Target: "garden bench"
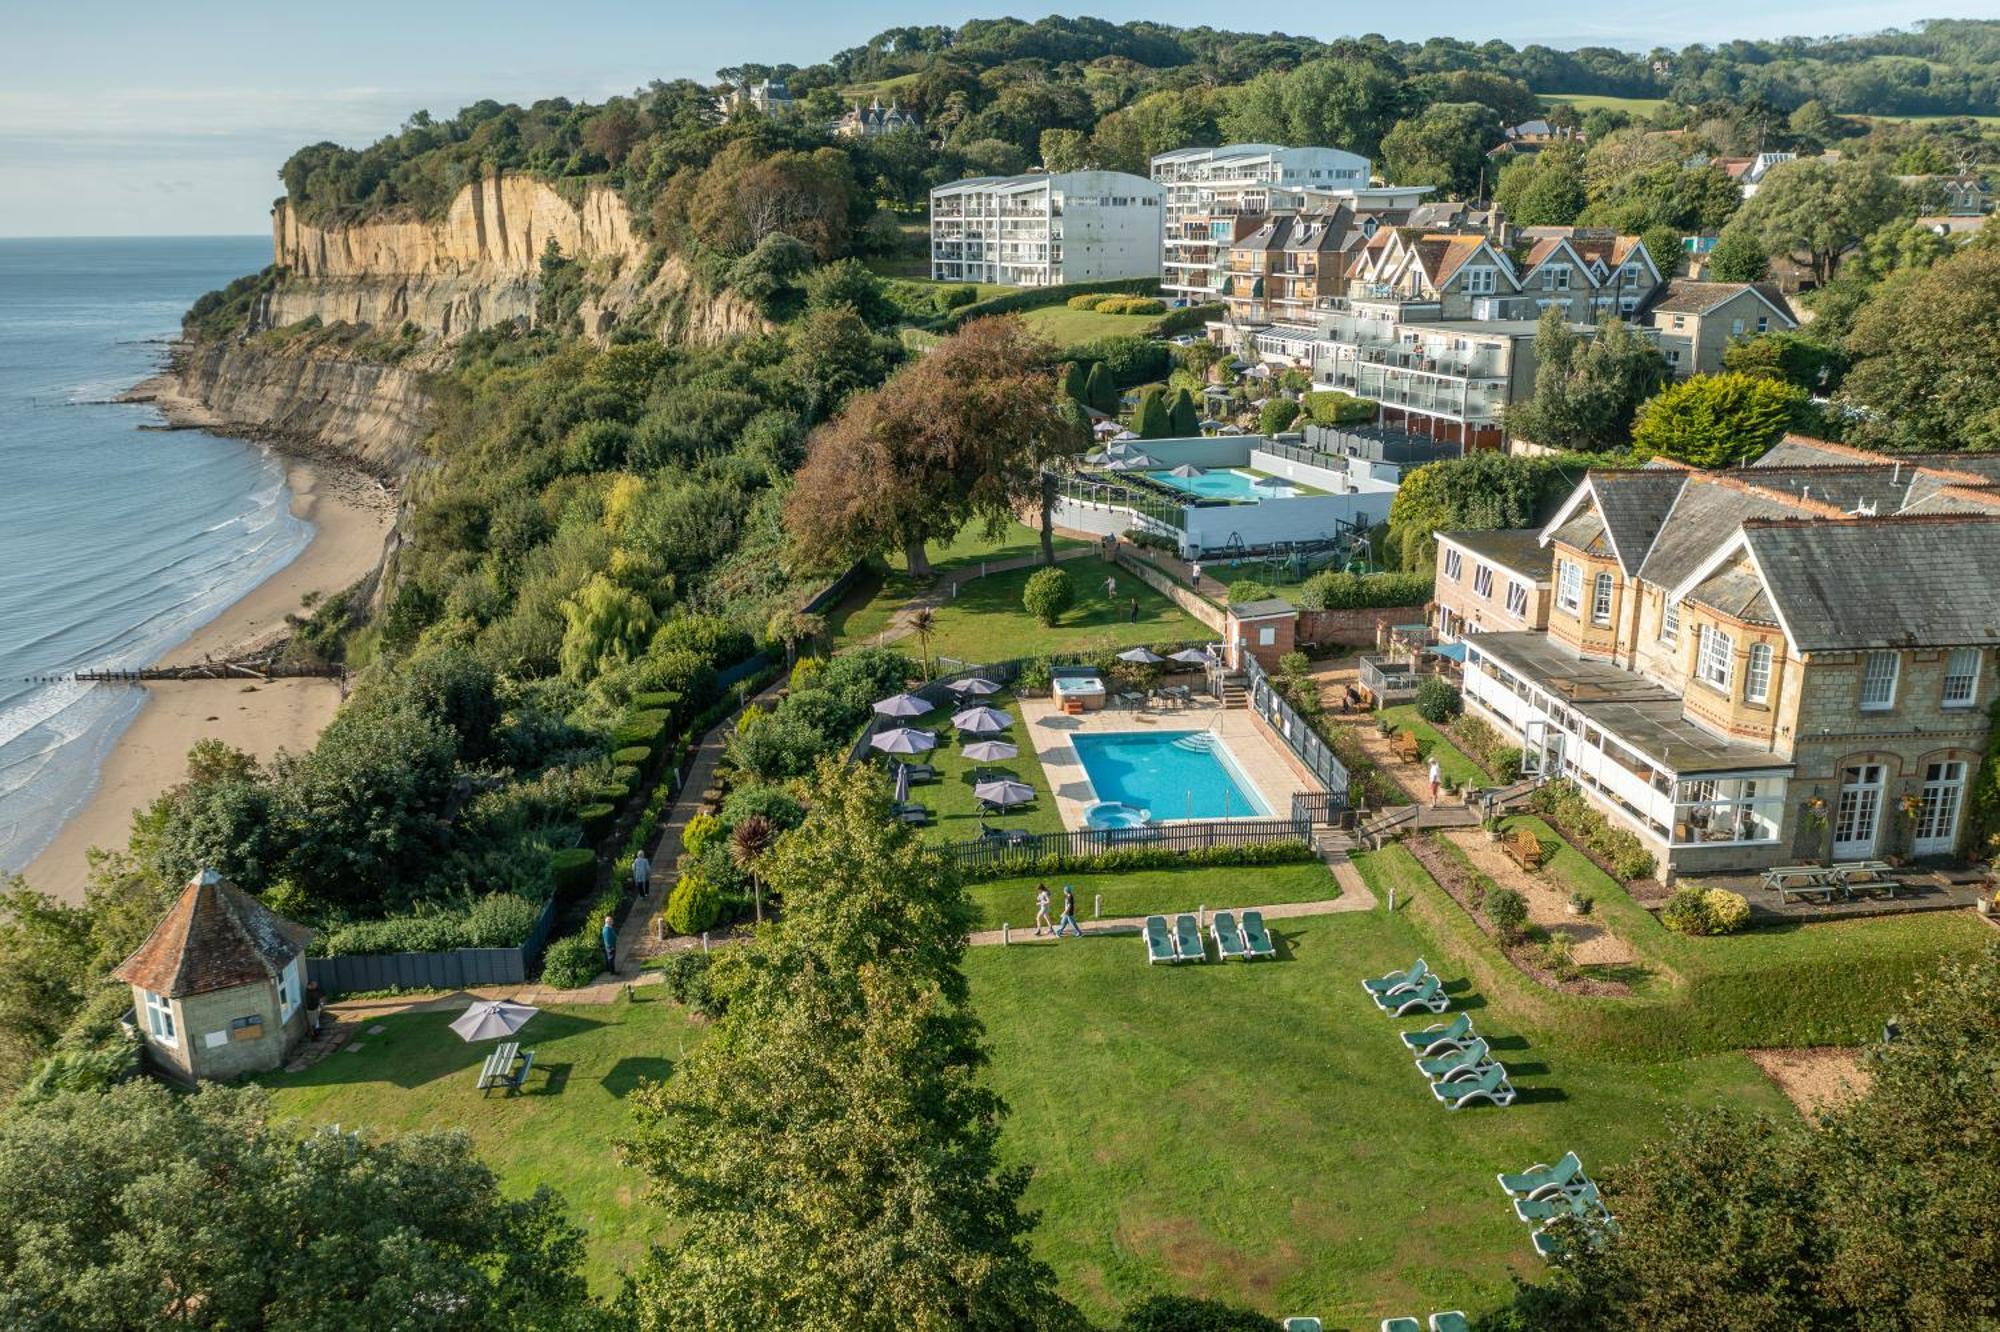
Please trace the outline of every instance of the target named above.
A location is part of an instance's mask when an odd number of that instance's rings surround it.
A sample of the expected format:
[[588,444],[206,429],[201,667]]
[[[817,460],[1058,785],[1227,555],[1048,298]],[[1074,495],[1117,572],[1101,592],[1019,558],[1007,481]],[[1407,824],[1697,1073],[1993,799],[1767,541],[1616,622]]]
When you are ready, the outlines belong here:
[[1411,731],[1397,732],[1392,742],[1392,748],[1397,758],[1408,763],[1416,763],[1421,761],[1421,754],[1417,738]]
[[[522,1056],[518,1043],[506,1042],[497,1046],[487,1058],[481,1070],[478,1085],[483,1095],[495,1086],[507,1087],[511,1092],[520,1090],[533,1064],[534,1050],[529,1050]],[[512,1070],[517,1056],[522,1060],[518,1073]]]
[[1892,874],[1893,866],[1878,860],[1837,862],[1830,869],[1839,876],[1840,885],[1851,895],[1853,888],[1860,887],[1884,890],[1889,897],[1896,897],[1900,884]]
[[1812,882],[1781,882],[1777,887],[1782,902],[1788,903],[1794,898],[1816,899],[1823,905],[1830,903],[1837,896],[1851,896],[1845,885],[1838,878]]
[[1503,847],[1508,855],[1524,870],[1533,871],[1539,868],[1543,862],[1543,850],[1540,842],[1533,832],[1526,828],[1518,828],[1503,838]]

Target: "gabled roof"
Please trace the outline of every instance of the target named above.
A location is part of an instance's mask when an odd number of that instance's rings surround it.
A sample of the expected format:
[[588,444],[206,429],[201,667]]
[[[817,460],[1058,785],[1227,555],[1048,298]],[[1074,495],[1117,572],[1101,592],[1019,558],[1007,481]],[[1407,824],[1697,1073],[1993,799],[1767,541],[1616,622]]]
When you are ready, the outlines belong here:
[[114,978],[158,994],[178,998],[267,981],[275,982],[285,967],[304,950],[313,932],[278,916],[212,870],[204,870],[191,880],[142,945],[112,972]]
[[2000,522],[1988,515],[1939,515],[1824,522],[1751,520],[1743,523],[1743,539],[1795,648],[1803,652],[1896,648],[2000,645]]
[[1739,565],[1717,572],[1689,590],[1687,599],[1734,618],[1748,623],[1776,626],[1778,622],[1763,583],[1753,568]]
[[1740,283],[1706,282],[1676,278],[1666,283],[1665,295],[1652,306],[1653,312],[1705,315],[1747,292],[1752,293],[1790,326],[1796,326],[1796,320],[1779,292],[1768,283]]
[[1449,543],[1494,566],[1510,572],[1528,575],[1537,582],[1548,582],[1551,577],[1553,554],[1541,541],[1539,529],[1466,529],[1435,532],[1436,539]]

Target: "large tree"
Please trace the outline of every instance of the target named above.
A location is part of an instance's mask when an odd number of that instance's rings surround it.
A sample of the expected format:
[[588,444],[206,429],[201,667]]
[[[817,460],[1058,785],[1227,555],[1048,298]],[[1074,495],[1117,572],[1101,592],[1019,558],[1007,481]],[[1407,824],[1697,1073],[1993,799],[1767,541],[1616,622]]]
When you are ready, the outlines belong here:
[[1856,439],[1886,447],[1914,449],[2000,449],[2000,250],[1985,248],[1967,251],[1933,267],[1886,283],[1859,315],[1845,348],[1854,361],[1842,391],[1843,398],[1863,411],[1853,425]]
[[1603,325],[1591,339],[1569,326],[1560,307],[1550,306],[1543,314],[1533,343],[1537,361],[1534,397],[1509,409],[1507,420],[1510,431],[1544,445],[1560,449],[1603,450],[1622,446],[1629,441],[1631,423],[1638,406],[1658,389],[1667,376],[1667,365],[1659,350],[1616,318]]
[[1435,186],[1457,198],[1472,198],[1483,184],[1488,166],[1487,151],[1502,139],[1499,117],[1491,108],[1476,102],[1434,103],[1415,116],[1398,122],[1382,140],[1381,148],[1386,176],[1397,183]]
[[1379,59],[1365,57],[1314,60],[1290,71],[1260,74],[1239,90],[1229,111],[1223,116],[1220,127],[1227,140],[1299,145],[1334,145],[1372,158],[1381,146],[1384,135],[1407,107],[1400,71]]
[[1018,1206],[1029,1172],[999,1165],[997,1143],[1005,1107],[979,1074],[986,1056],[960,964],[974,912],[951,863],[890,818],[888,786],[871,771],[827,762],[811,780],[806,823],[781,837],[761,861],[764,883],[784,896],[785,914],[746,945],[718,1024],[664,1082],[634,1095],[636,1128],[623,1147],[672,1223],[634,1280],[642,1328],[704,1327],[714,1332],[789,1327],[807,1332],[1065,1329],[1081,1325],[1075,1311],[1055,1293],[1053,1272],[1028,1251],[1031,1217]]
[[1635,454],[1648,458],[1662,456],[1706,468],[1725,467],[1747,461],[1762,454],[1799,420],[1808,400],[1805,392],[1777,379],[1738,373],[1702,375],[1668,386],[1640,407],[1632,431]]
[[914,575],[929,573],[925,542],[951,537],[973,518],[1005,522],[1021,504],[1040,502],[1042,464],[1083,444],[1076,422],[1057,409],[1056,353],[1053,346],[1029,334],[1017,318],[1000,317],[974,321],[873,392],[857,395],[809,440],[807,458],[786,506],[786,525],[803,552],[815,563],[835,563],[902,548]]
[[1723,234],[1738,232],[1753,238],[1768,256],[1806,254],[1815,281],[1822,284],[1830,279],[1843,251],[1856,244],[1897,215],[1904,203],[1901,189],[1892,178],[1865,161],[1841,161],[1830,165],[1818,159],[1801,159],[1773,166]]
[[1572,144],[1555,144],[1504,169],[1493,192],[1493,203],[1507,214],[1508,220],[1519,226],[1566,226],[1574,223],[1589,201],[1584,177],[1582,149]]
[[1586,469],[1579,461],[1482,451],[1421,467],[1407,473],[1392,500],[1388,518],[1390,548],[1397,552],[1404,569],[1416,570],[1429,566],[1435,556],[1434,534],[1439,530],[1520,528],[1534,525],[1556,498],[1567,491]]

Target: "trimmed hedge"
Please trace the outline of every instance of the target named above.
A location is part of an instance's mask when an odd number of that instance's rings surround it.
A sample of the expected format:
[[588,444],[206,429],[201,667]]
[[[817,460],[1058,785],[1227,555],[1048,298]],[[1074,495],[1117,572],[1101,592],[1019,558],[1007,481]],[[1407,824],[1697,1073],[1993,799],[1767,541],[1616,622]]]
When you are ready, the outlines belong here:
[[556,851],[550,855],[550,868],[555,891],[560,896],[574,896],[588,890],[593,882],[596,856],[588,847],[574,847]]
[[1221,303],[1211,303],[1184,307],[1169,311],[1159,323],[1157,331],[1160,336],[1169,337],[1201,327],[1211,320],[1218,320],[1224,317],[1227,307]]
[[493,893],[450,907],[351,923],[322,931],[313,938],[312,956],[322,957],[409,952],[441,952],[461,948],[502,948],[516,946],[527,938],[541,912],[542,904],[508,893]]
[[1182,853],[1157,848],[1134,847],[1092,856],[1050,855],[1031,859],[1011,860],[965,872],[967,883],[1029,875],[1053,875],[1067,873],[1111,873],[1195,867],[1263,866],[1310,862],[1319,859],[1318,854],[1307,841],[1287,839],[1282,841],[1231,847],[1213,847]]
[[593,924],[588,932],[580,932],[562,937],[550,944],[543,959],[542,982],[557,988],[572,989],[589,985],[603,969],[603,952],[596,935],[598,926]]
[[601,839],[608,830],[615,815],[615,806],[607,803],[599,802],[584,806],[576,812],[583,827],[583,835],[586,842],[594,843]]
[[1030,288],[958,307],[945,321],[946,328],[955,328],[972,319],[1023,310],[1067,303],[1073,296],[1091,293],[1109,293],[1151,296],[1157,293],[1159,282],[1158,278],[1130,278]]
[[1429,576],[1413,573],[1377,573],[1360,575],[1338,570],[1324,570],[1311,576],[1300,585],[1293,599],[1300,608],[1311,610],[1373,609],[1423,605],[1430,601],[1434,590],[1433,580]]
[[637,692],[632,696],[631,705],[635,711],[661,710],[670,712],[679,706],[683,697],[678,691],[668,690]]
[[655,746],[665,731],[669,720],[669,714],[664,710],[649,710],[629,714],[626,720],[617,727],[613,734],[612,746],[614,750],[637,746]]
[[647,745],[632,745],[619,748],[612,753],[611,758],[616,765],[629,766],[635,769],[643,769],[651,756],[653,750]]

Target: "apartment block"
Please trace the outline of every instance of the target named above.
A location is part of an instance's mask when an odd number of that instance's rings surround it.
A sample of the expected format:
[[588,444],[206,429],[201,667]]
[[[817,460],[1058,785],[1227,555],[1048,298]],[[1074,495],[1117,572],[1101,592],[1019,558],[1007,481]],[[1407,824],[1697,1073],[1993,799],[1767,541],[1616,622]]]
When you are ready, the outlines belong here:
[[[1156,155],[1150,162],[1151,179],[1163,190],[1165,210],[1162,291],[1169,299],[1191,304],[1214,300],[1218,292],[1220,259],[1231,243],[1260,225],[1265,214],[1301,206],[1302,192],[1365,192],[1370,185],[1371,163],[1367,158],[1340,149],[1245,143],[1209,148],[1188,148]],[[1411,187],[1397,196],[1415,202],[1426,190]]]
[[1144,178],[1121,172],[1082,171],[1065,173],[970,178],[931,191],[931,275],[940,280],[1038,286],[1107,279],[1159,276],[1162,208],[1160,187]]

